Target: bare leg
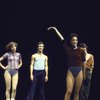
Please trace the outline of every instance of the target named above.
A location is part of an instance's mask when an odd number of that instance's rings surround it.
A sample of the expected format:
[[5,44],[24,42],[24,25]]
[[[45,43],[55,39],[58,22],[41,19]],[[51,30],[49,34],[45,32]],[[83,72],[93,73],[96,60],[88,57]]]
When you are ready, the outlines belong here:
[[74,83],[74,78],[71,72],[69,71],[67,72],[66,83],[66,92],[64,100],[70,100],[71,94],[73,89]]
[[11,98],[11,100],[15,100],[15,98]]
[[8,98],[5,100],[10,100],[10,98]]
[[79,93],[81,86],[83,78],[83,76],[82,71],[80,71],[75,80],[75,87],[74,96],[74,100],[79,100]]
[[10,95],[11,83],[11,76],[8,71],[5,71],[4,75],[6,87],[6,91],[5,96],[6,94],[6,100],[10,100]]
[[18,82],[18,72],[12,76],[12,89],[11,100],[15,100],[16,95],[16,91]]

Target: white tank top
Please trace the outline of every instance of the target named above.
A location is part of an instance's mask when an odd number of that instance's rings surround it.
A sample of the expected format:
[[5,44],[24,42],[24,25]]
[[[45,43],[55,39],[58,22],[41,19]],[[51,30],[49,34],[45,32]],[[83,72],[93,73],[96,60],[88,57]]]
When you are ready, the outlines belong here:
[[45,56],[40,57],[36,56],[35,58],[34,65],[34,70],[44,70],[45,68]]

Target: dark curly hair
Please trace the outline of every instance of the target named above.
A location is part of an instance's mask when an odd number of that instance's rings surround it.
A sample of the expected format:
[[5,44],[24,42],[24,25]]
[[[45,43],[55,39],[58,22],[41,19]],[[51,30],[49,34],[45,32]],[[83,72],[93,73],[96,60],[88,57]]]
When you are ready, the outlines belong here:
[[17,48],[18,46],[19,45],[15,42],[11,42],[6,45],[6,50],[9,51],[10,51],[12,46],[15,45]]
[[71,33],[69,37],[69,40],[70,42],[73,37],[77,37],[78,40],[78,35],[75,33]]
[[80,43],[79,46],[83,48],[88,48],[88,46],[84,43]]

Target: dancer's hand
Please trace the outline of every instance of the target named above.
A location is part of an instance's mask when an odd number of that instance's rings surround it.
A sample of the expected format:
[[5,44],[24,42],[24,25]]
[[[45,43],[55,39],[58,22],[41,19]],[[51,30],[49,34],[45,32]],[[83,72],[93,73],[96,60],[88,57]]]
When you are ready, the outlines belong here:
[[8,68],[8,64],[5,68],[4,66],[4,70],[6,70]]
[[64,40],[64,38],[61,34],[56,27],[53,27],[51,26],[46,29],[48,30],[53,29],[57,32],[56,33],[61,40]]
[[5,66],[1,65],[0,66],[3,70],[6,70],[7,68]]
[[45,76],[45,82],[49,81],[48,80],[48,76]]
[[8,69],[4,66],[2,66],[3,70],[4,70]]
[[56,30],[56,27],[53,27],[51,26],[46,29],[48,30],[52,29]]
[[93,68],[91,68],[90,71],[91,75],[93,71]]
[[34,77],[35,76],[31,75],[30,76],[31,81],[33,81]]

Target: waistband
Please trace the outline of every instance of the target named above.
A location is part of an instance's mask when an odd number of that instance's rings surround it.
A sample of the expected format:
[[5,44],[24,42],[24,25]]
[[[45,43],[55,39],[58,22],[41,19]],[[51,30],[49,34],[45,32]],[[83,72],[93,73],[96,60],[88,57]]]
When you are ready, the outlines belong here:
[[82,66],[68,66],[69,69],[69,67],[78,68],[82,68]]
[[42,72],[40,71],[45,71],[45,69],[41,70],[37,70],[35,69],[32,71]]

